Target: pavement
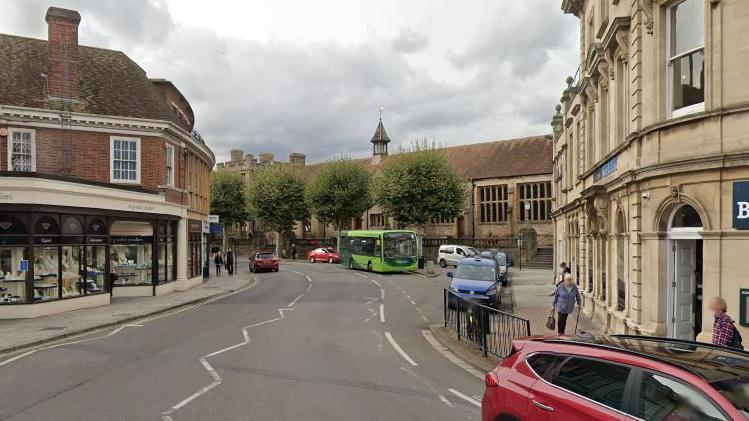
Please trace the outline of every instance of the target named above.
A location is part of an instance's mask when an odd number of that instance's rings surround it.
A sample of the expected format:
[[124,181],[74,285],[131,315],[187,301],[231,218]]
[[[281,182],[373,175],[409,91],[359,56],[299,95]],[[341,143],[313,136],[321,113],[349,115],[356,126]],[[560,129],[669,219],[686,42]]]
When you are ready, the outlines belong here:
[[[169,421],[218,419],[307,420],[355,419],[374,420],[479,420],[483,374],[465,367],[435,340],[429,326],[442,324],[442,289],[448,284],[445,277],[430,278],[413,274],[382,275],[348,270],[339,265],[282,262],[281,272],[259,274],[260,284],[237,293],[175,311],[13,353],[0,358],[0,420],[155,420]],[[238,279],[250,280],[246,265],[240,264],[238,277],[211,279],[216,285]],[[76,316],[87,310],[71,312]]]
[[61,339],[67,337],[114,325],[126,323],[139,318],[172,310],[236,291],[251,285],[253,280],[248,273],[231,276],[225,274],[219,277],[211,276],[208,281],[182,292],[176,292],[154,297],[113,297],[110,305],[86,309],[77,310],[29,319],[0,320],[0,354]]
[[[529,320],[531,325],[531,333],[535,335],[556,334],[556,331],[550,331],[545,326],[548,317],[552,308],[554,286],[552,282],[554,275],[553,270],[531,269],[519,270],[511,267],[512,277],[512,294],[511,307],[507,309],[518,316]],[[596,333],[600,332],[592,320],[580,313],[577,333],[585,332]],[[575,331],[575,322],[578,315],[577,309],[568,319],[567,326],[567,333],[572,335]]]

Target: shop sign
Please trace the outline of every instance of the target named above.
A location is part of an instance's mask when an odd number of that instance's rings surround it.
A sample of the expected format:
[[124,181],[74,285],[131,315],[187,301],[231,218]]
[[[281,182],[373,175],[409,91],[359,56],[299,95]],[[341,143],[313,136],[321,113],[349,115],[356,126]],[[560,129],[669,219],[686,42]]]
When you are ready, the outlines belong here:
[[0,191],[0,200],[5,201],[12,201],[14,198],[13,194],[8,192]]
[[8,246],[13,245],[28,245],[28,236],[0,236],[0,245]]
[[148,212],[153,211],[156,209],[153,205],[145,203],[132,203],[128,205],[129,210],[135,212],[142,212],[144,211]]
[[202,221],[198,220],[194,220],[190,219],[189,221],[188,219],[188,232],[198,232],[198,233],[202,232]]
[[224,228],[223,224],[217,223],[211,223],[210,226],[210,232],[213,233],[222,233],[224,229]]
[[219,223],[219,215],[209,215],[208,218],[208,222],[213,223]]
[[210,232],[210,223],[206,221],[202,221],[202,233],[205,234],[209,234]]
[[602,180],[606,178],[615,172],[617,168],[618,157],[613,157],[596,170],[593,174],[594,181],[598,181]]
[[152,243],[154,237],[150,236],[112,236],[111,239],[112,244],[127,245],[132,245]]
[[733,182],[733,228],[743,230],[749,229],[749,181]]
[[59,237],[57,236],[35,236],[34,239],[34,243],[40,245],[45,245],[58,244],[59,242]]
[[29,270],[29,261],[27,260],[21,260],[20,263],[19,267],[19,271],[25,272]]
[[106,244],[106,237],[95,237],[89,236],[87,237],[86,238],[86,243],[91,244]]

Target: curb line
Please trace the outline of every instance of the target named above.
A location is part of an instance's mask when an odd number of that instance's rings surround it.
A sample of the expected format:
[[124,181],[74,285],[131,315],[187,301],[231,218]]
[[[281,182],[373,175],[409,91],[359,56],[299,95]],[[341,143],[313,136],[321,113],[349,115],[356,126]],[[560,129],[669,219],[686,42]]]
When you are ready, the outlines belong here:
[[0,355],[10,354],[11,353],[68,338],[98,330],[129,323],[146,318],[161,314],[181,308],[202,303],[211,300],[217,300],[251,289],[259,284],[260,278],[254,275],[246,284],[238,288],[181,303],[160,309],[134,316],[132,316],[119,320],[75,330],[51,337],[45,338],[19,345],[4,348],[0,348]]
[[439,328],[444,327],[441,325],[430,325],[429,330],[438,342],[466,364],[483,373],[494,369],[497,364],[490,358],[480,357],[482,358],[492,365],[492,367],[483,366],[475,362],[473,358],[470,358],[458,349],[450,344],[442,338],[442,334],[438,332]]

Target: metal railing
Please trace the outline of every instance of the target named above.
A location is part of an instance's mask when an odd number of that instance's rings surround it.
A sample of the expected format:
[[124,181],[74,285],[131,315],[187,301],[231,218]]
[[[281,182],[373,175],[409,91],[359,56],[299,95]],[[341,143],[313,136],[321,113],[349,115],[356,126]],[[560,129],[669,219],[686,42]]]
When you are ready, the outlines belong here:
[[490,354],[503,358],[508,356],[512,348],[512,341],[522,337],[531,336],[529,320],[489,307],[461,297],[454,292],[444,289],[444,316],[445,326],[453,329],[457,335],[457,340],[467,340],[483,350],[485,357]]

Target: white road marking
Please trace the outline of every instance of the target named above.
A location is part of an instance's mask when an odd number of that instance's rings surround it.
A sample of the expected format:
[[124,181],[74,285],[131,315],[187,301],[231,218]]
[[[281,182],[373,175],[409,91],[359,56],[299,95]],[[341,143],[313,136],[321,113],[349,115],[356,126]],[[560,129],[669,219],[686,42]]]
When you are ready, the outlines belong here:
[[441,402],[450,407],[454,407],[454,405],[441,393],[427,380],[423,377],[413,370],[402,366],[401,369],[405,371],[414,377],[422,381],[438,398]]
[[365,300],[366,300],[365,305],[367,305],[371,304],[378,299],[376,298],[378,297],[366,297]]
[[414,366],[418,365],[397,343],[389,332],[385,332],[385,336],[390,343],[393,348],[400,354],[403,359],[407,361],[410,365]]
[[450,388],[447,390],[456,396],[466,401],[479,408],[481,408],[481,402],[478,401],[469,396],[462,393],[454,389]]
[[410,303],[415,306],[416,304],[417,303],[413,300],[410,300]]
[[[251,328],[278,321],[285,318],[285,312],[295,310],[291,307],[305,294],[301,294],[285,308],[277,308],[280,317],[278,317],[243,327],[241,330],[243,337],[243,342],[238,343],[210,353],[198,358],[201,365],[206,369],[213,379],[211,383],[179,402],[160,414],[162,421],[173,421],[172,414],[178,410],[222,383],[222,378],[206,359],[213,357],[249,344],[251,340],[248,330]],[[305,277],[309,283],[307,291],[311,288],[312,282],[310,277],[299,272],[291,271]]]
[[369,279],[370,281],[379,287],[381,287],[381,284],[377,281],[373,279]]
[[421,317],[422,319],[425,323],[429,323],[429,321],[427,317],[422,315]]
[[303,294],[301,294],[297,297],[291,302],[286,306],[288,307],[293,307],[297,302],[299,300],[305,295]]
[[429,344],[439,353],[465,371],[474,376],[480,379],[484,380],[484,374],[472,367],[456,356],[440,343],[429,330],[422,330],[422,334]]
[[385,299],[385,293],[384,289],[381,288],[380,291],[380,299],[383,300]]
[[352,273],[356,276],[357,276],[361,277],[365,279],[369,279],[368,276],[365,275],[360,273]]
[[385,316],[384,303],[380,303],[379,308],[380,323],[385,323]]

